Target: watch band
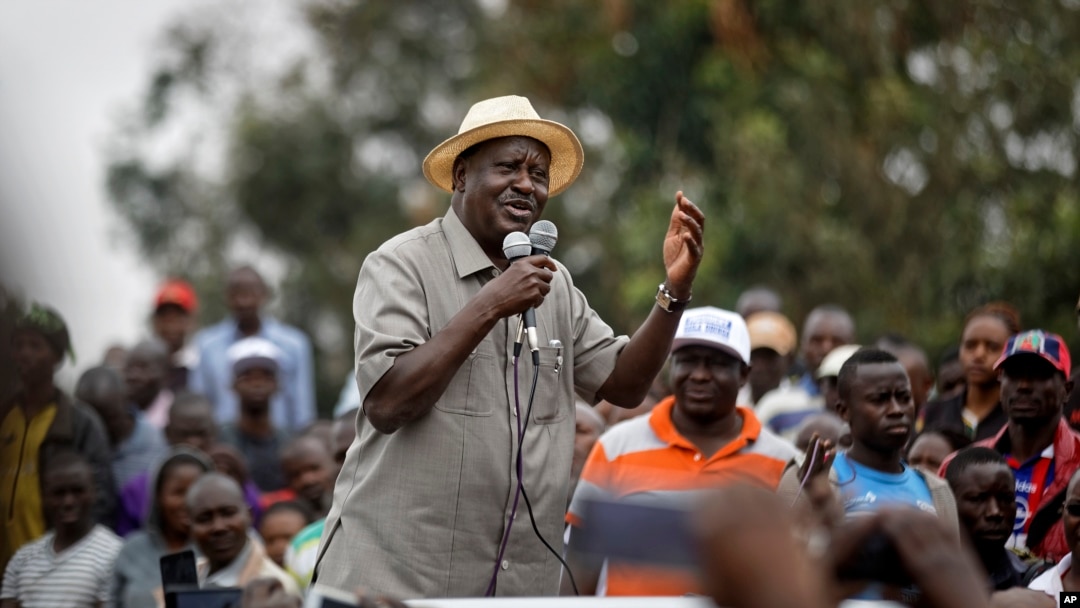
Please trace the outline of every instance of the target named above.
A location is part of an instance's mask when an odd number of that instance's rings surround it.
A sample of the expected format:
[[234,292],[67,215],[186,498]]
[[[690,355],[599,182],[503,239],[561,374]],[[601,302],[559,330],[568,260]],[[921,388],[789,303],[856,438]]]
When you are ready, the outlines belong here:
[[660,308],[667,312],[671,312],[680,311],[686,308],[693,296],[689,297],[684,300],[679,300],[673,297],[665,284],[661,283],[658,287],[658,291],[656,295],[656,301]]

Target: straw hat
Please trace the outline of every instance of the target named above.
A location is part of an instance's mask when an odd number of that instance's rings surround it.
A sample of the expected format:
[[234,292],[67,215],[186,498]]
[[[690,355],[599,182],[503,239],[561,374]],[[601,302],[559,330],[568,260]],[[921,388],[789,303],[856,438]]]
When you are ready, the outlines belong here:
[[575,135],[567,126],[553,121],[541,119],[526,98],[518,96],[504,96],[478,102],[472,106],[461,124],[458,133],[435,147],[424,160],[423,171],[426,178],[437,187],[448,192],[453,192],[452,170],[454,162],[461,153],[475,144],[492,139],[510,136],[526,136],[540,141],[548,147],[551,157],[548,188],[549,196],[555,196],[570,186],[580,173],[584,160],[583,148]]

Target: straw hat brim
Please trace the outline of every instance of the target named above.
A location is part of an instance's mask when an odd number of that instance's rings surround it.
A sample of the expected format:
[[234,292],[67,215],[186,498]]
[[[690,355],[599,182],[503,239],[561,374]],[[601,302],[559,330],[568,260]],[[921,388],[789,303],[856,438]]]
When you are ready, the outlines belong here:
[[447,192],[453,192],[452,170],[454,162],[460,154],[473,145],[487,140],[512,136],[524,136],[538,140],[548,147],[551,158],[548,180],[548,196],[555,196],[570,186],[580,173],[584,162],[583,149],[576,135],[567,127],[557,122],[541,119],[510,119],[486,124],[455,135],[438,145],[428,154],[423,163],[424,176],[434,185]]

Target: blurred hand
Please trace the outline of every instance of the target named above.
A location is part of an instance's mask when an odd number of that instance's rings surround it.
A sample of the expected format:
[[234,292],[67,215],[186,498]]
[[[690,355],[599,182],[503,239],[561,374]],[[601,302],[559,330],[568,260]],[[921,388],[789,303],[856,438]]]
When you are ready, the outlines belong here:
[[909,508],[886,508],[871,515],[853,520],[835,530],[830,545],[829,557],[836,582],[834,598],[848,597],[853,587],[835,575],[857,559],[863,546],[876,533],[881,533],[896,551],[900,567],[904,569],[912,582],[922,593],[921,605],[937,608],[982,608],[990,605],[984,575],[974,556],[960,542],[957,531],[944,524],[936,515]]
[[359,608],[407,608],[407,606],[403,601],[385,596],[371,594],[362,588],[358,588],[355,593],[356,595],[356,601]]
[[702,558],[702,580],[704,589],[717,605],[744,608],[823,608],[830,605],[827,599],[824,571],[816,560],[812,560],[795,537],[791,511],[776,494],[755,486],[737,485],[717,490],[705,499],[694,520]]
[[1003,591],[996,592],[991,595],[990,607],[995,608],[1056,608],[1057,604],[1056,600],[1042,592],[1019,587]]
[[249,582],[244,588],[241,604],[242,608],[300,608],[302,603],[300,598],[287,593],[282,585],[278,580],[270,578],[259,578]]
[[842,523],[844,514],[843,509],[835,494],[829,475],[836,453],[835,448],[830,440],[822,440],[816,432],[811,437],[802,465],[799,470],[798,477],[802,482],[798,513],[800,528],[813,530],[819,526],[829,530]]

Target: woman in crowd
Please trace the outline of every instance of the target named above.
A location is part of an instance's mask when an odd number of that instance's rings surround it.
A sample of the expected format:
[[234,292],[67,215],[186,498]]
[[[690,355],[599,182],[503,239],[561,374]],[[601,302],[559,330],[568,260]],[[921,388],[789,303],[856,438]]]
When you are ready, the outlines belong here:
[[954,397],[928,403],[924,410],[922,430],[961,434],[975,441],[994,437],[1008,420],[1000,404],[1000,387],[997,374],[993,367],[1008,339],[1021,330],[1019,315],[1015,308],[1005,303],[994,302],[975,309],[966,318],[961,338],[959,357],[965,378],[965,389]]
[[116,562],[114,572],[113,605],[117,608],[153,608],[164,606],[159,561],[162,556],[193,548],[190,536],[190,525],[185,498],[189,487],[206,472],[213,470],[213,464],[208,455],[190,448],[176,447],[164,460],[153,477],[152,488],[153,492],[145,527],[127,537]]

